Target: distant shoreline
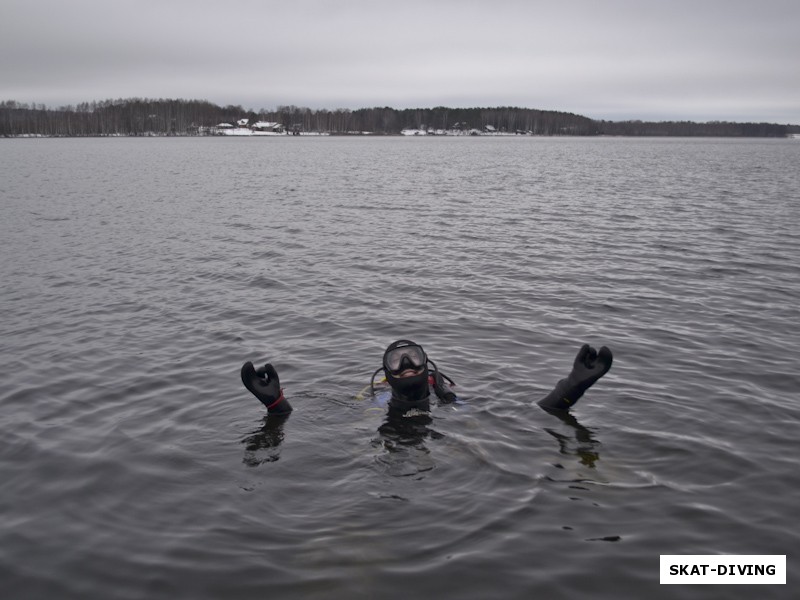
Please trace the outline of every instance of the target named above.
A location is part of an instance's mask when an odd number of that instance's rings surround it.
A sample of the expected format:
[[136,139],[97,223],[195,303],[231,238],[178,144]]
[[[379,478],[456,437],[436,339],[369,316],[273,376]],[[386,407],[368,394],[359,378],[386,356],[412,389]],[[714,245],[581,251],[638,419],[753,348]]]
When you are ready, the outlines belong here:
[[[772,135],[765,136],[753,135],[692,135],[600,134],[589,136],[581,136],[533,134],[485,134],[476,137],[506,138],[558,138],[573,137],[596,139],[602,138],[655,139],[776,139],[794,139],[800,141],[800,133],[788,133],[782,136]],[[12,140],[24,139],[28,140],[45,139],[103,139],[182,138],[220,138],[253,137],[258,138],[262,136],[236,136],[204,135],[182,133],[123,134],[118,134],[60,135],[54,134],[34,134],[0,135],[0,140]],[[264,136],[273,139],[277,138],[306,137],[395,138],[414,137],[396,133],[350,132],[346,133],[320,133],[308,132],[294,136],[287,134],[272,136]],[[449,138],[474,137],[469,135],[426,135],[416,137],[445,137]]]
[[649,122],[636,120],[622,121],[596,120],[572,113],[516,107],[466,108],[443,107],[410,109],[383,107],[356,109],[316,110],[294,106],[282,106],[274,110],[257,112],[237,106],[220,106],[201,100],[131,98],[88,103],[51,109],[43,105],[30,105],[9,100],[0,103],[0,137],[10,138],[41,137],[177,137],[231,135],[255,136],[306,135],[384,136],[415,135],[531,136],[540,137],[566,136],[589,137],[720,137],[785,138],[800,135],[800,125],[757,123],[669,121]]
[[[767,136],[695,135],[618,135],[602,134],[591,136],[535,135],[522,135],[506,134],[504,135],[491,135],[478,137],[507,138],[535,138],[539,139],[552,138],[619,139],[748,139],[756,140],[761,139],[792,139],[800,141],[800,134],[787,134],[783,136]],[[175,139],[195,139],[232,137],[228,136],[194,135],[188,134],[164,134],[142,135],[119,134],[69,135],[23,134],[19,135],[1,135],[0,140],[32,140],[55,139]],[[371,138],[401,138],[408,137],[401,134],[374,134],[367,132],[361,133],[321,133],[317,134],[311,133],[302,134],[298,137]],[[443,138],[468,137],[472,136],[432,136],[421,137],[439,137]],[[283,135],[270,137],[274,138],[287,138],[296,136]]]

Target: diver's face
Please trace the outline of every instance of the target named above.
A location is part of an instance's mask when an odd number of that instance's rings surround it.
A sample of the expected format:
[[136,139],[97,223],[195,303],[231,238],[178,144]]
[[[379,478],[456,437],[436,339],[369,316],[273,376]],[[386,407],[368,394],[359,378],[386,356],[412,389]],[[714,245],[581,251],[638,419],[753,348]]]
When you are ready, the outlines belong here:
[[421,368],[417,369],[407,368],[402,371],[394,376],[397,378],[403,378],[412,377],[421,374],[423,370],[422,366]]
[[422,347],[408,340],[398,340],[389,347],[384,355],[383,366],[387,380],[392,390],[392,396],[391,405],[407,409],[412,405],[416,407],[427,406],[429,391],[427,365],[427,357]]

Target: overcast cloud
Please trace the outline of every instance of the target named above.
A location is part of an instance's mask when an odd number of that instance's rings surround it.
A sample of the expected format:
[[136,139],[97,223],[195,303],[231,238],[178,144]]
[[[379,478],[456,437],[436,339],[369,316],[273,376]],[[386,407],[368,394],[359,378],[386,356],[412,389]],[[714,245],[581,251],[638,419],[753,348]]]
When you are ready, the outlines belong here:
[[290,104],[320,108],[471,106],[517,106],[574,112],[598,119],[763,121],[800,124],[800,3],[796,0],[611,0],[517,1],[357,0],[215,1],[191,0],[0,0],[0,98],[58,106],[96,100],[133,97],[206,99],[218,104],[239,104],[256,110]]

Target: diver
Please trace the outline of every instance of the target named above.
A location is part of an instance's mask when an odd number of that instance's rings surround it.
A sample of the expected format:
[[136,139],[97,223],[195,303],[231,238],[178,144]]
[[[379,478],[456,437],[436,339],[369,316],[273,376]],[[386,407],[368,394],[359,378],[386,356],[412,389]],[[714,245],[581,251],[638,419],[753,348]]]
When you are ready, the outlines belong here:
[[[388,401],[388,416],[411,416],[424,415],[429,412],[432,393],[443,404],[458,402],[459,398],[452,389],[455,383],[438,369],[419,344],[409,340],[398,340],[388,346],[383,356],[382,364],[371,377],[370,388],[375,396],[375,378],[382,370],[391,392]],[[565,415],[594,383],[607,373],[611,367],[613,359],[612,353],[605,345],[598,351],[585,343],[576,355],[571,372],[557,383],[551,392],[537,402],[541,408],[557,415]],[[241,367],[241,378],[245,387],[266,406],[269,415],[285,416],[292,412],[292,407],[284,396],[277,370],[269,363],[257,369],[248,361]]]

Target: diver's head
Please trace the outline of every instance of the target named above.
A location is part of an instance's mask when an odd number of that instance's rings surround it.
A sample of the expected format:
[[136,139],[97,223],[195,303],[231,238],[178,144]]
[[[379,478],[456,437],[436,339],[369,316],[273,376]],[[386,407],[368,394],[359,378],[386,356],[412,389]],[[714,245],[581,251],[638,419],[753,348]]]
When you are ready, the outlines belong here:
[[398,340],[387,347],[383,357],[383,367],[387,381],[392,389],[392,398],[403,403],[414,404],[426,401],[429,395],[428,372],[428,358],[422,347],[410,340]]

